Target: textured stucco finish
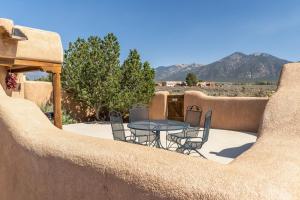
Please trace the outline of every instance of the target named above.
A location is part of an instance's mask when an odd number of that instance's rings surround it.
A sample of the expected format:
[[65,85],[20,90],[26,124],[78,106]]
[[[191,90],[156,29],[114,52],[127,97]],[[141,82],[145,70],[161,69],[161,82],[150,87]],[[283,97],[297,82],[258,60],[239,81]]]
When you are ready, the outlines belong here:
[[7,73],[7,71],[5,67],[0,66],[0,85],[8,96],[14,97],[17,98],[24,98],[25,89],[24,87],[24,83],[25,79],[23,74],[21,73],[17,74],[17,81],[20,86],[18,90],[11,90],[6,88],[6,84],[5,80]]
[[166,119],[167,117],[167,99],[169,92],[165,91],[158,91],[160,92],[156,92],[154,96],[152,98],[149,105],[149,114],[150,119],[160,120],[161,119]]
[[25,81],[24,84],[24,98],[36,103],[39,106],[43,106],[50,102],[52,96],[53,88],[52,84],[51,82],[35,81]]
[[[73,95],[66,93],[68,92],[63,92],[62,99],[63,108],[68,111],[69,114],[75,119],[79,122],[82,122],[94,120],[95,116],[95,110],[92,108],[86,105],[82,102],[78,101],[71,96]],[[149,105],[149,114],[151,119],[166,119],[167,117],[167,98],[168,92],[156,92],[152,98]]]
[[3,18],[0,18],[0,34],[5,34],[10,35],[12,34],[13,26],[14,24],[12,20]]
[[51,100],[53,88],[52,83],[48,82],[36,81],[26,81],[24,75],[20,72],[17,76],[18,82],[20,85],[20,90],[18,91],[14,91],[6,89],[5,77],[6,77],[7,72],[6,68],[2,67],[0,67],[0,84],[7,95],[12,97],[19,98],[24,98],[29,100],[35,103],[39,106],[42,106],[46,104]]
[[85,200],[112,199],[208,199],[214,200],[225,199],[254,199],[300,199],[300,159],[299,154],[300,134],[300,64],[289,64],[284,67],[278,91],[274,95],[267,104],[263,118],[257,142],[247,151],[230,164],[224,166],[204,159],[195,158],[167,151],[114,141],[83,136],[69,133],[56,128],[51,124],[34,103],[24,100],[7,97],[4,91],[0,87],[0,192],[0,199],[28,200],[37,199]]
[[[57,63],[63,63],[63,50],[60,36],[56,33],[22,26],[14,25],[11,20],[3,19],[0,18],[0,30],[7,33],[10,31],[12,31],[12,28],[20,29],[26,36],[29,40],[19,41],[15,40],[4,34],[0,34],[0,57],[16,59],[32,60],[37,61],[43,61]],[[9,35],[12,33],[10,32]]]
[[[257,132],[266,105],[268,101],[268,98],[244,97],[212,97],[205,94],[199,91],[186,91],[184,97],[184,103],[185,109],[190,105],[198,105],[203,109],[203,113],[207,113],[208,109],[213,109],[213,115],[212,126],[213,128],[233,130],[244,131]],[[202,118],[201,123],[203,126],[204,118]]]

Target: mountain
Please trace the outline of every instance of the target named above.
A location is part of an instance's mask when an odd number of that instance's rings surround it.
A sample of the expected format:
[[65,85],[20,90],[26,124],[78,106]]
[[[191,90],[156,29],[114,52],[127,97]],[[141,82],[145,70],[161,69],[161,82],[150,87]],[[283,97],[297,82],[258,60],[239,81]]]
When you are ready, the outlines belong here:
[[181,68],[175,68],[176,65],[165,67],[160,67],[156,68],[156,80],[184,80],[187,73],[191,72],[196,74],[200,80],[204,80],[217,81],[240,82],[265,81],[277,81],[279,77],[281,69],[283,65],[289,62],[289,61],[282,59],[276,57],[269,54],[263,53],[254,53],[248,55],[240,52],[236,52],[228,56],[210,64],[206,65],[200,65],[196,64],[188,65],[181,65],[180,64]]
[[48,76],[48,73],[40,71],[35,71],[31,72],[26,72],[25,74],[27,79],[30,80],[36,80],[40,78]]
[[183,64],[176,64],[178,65],[173,65],[165,67],[163,66],[158,67],[155,69],[156,75],[156,80],[184,80],[187,74],[191,71],[193,71],[202,66],[201,64],[189,64],[191,65]]

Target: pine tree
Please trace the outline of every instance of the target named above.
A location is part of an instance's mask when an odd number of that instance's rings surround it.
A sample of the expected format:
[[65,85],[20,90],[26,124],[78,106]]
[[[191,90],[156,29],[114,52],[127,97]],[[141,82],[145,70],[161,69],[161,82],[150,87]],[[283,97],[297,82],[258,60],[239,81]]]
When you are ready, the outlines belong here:
[[120,53],[120,46],[116,37],[111,33],[102,39],[98,37],[91,36],[87,40],[78,38],[74,43],[70,43],[68,48],[65,52],[64,62],[62,74],[62,83],[64,90],[72,94],[77,99],[92,107],[96,110],[97,118],[100,119],[100,116],[107,116],[109,110],[117,110],[125,113],[132,105],[140,103],[148,103],[153,95],[155,90],[154,75],[154,71],[148,62],[142,63],[139,54],[137,50],[131,50],[127,58],[121,66],[119,61]]

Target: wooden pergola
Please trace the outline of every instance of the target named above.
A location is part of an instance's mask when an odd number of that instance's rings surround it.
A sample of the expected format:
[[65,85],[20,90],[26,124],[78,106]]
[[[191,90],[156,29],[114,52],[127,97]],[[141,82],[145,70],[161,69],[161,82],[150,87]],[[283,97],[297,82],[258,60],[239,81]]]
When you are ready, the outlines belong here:
[[54,74],[53,75],[53,93],[54,115],[54,125],[61,129],[62,127],[61,100],[61,82],[60,77],[63,59],[63,51],[60,36],[56,33],[20,26],[14,26],[13,21],[8,19],[0,19],[0,67],[5,67],[9,71],[16,73],[38,70]]

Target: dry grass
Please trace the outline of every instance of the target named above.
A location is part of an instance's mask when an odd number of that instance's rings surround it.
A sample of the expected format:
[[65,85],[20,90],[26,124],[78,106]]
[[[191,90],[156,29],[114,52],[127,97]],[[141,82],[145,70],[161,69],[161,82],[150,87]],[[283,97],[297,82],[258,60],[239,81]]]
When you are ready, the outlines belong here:
[[182,86],[168,87],[162,86],[158,86],[156,87],[156,91],[168,91],[172,94],[183,94],[185,91],[194,90],[203,92],[208,95],[213,96],[227,96],[232,97],[236,96],[255,97],[268,97],[272,95],[276,90],[277,89],[277,85],[265,85],[243,84],[236,84],[224,83],[220,86],[216,86],[215,88],[201,88],[197,86],[192,87]]

